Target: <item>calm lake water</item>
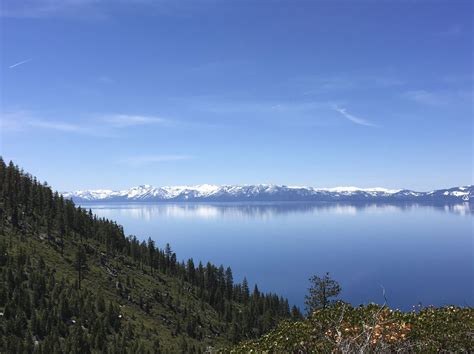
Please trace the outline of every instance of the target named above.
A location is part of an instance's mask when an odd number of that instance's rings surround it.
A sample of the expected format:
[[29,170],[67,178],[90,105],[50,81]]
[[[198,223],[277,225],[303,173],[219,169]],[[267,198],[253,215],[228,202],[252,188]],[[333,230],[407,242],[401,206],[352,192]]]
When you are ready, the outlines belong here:
[[474,306],[473,229],[474,215],[467,204],[451,206],[423,206],[367,205],[287,203],[245,204],[226,203],[214,204],[129,204],[83,205],[102,217],[112,219],[123,225],[126,233],[135,235],[140,239],[153,238],[160,248],[169,242],[180,260],[190,258],[225,266],[230,265],[234,273],[234,279],[240,281],[245,275],[252,286],[256,282],[261,290],[276,292],[288,298],[291,303],[303,307],[309,277],[313,274],[324,274],[327,270],[342,286],[341,298],[354,304],[373,302],[383,303],[383,287],[390,306],[408,310],[415,304],[430,305],[458,304]]

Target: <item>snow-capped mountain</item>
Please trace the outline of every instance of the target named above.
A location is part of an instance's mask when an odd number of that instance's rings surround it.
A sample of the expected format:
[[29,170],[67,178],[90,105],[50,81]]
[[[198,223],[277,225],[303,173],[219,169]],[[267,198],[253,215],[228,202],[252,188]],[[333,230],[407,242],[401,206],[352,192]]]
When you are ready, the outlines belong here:
[[474,200],[474,186],[471,185],[427,192],[419,192],[401,189],[343,187],[329,188],[319,188],[300,186],[268,185],[205,185],[154,187],[150,185],[143,185],[120,191],[115,191],[106,189],[69,192],[62,193],[64,197],[79,202],[183,202],[187,201],[202,202],[234,202],[257,201],[321,201],[374,202],[443,202],[447,203],[470,202]]

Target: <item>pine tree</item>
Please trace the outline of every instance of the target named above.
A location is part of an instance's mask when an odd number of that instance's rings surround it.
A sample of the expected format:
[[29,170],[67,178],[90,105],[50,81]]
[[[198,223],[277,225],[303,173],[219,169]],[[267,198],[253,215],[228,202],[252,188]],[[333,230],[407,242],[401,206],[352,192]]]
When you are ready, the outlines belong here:
[[80,290],[81,288],[81,284],[83,277],[83,273],[85,272],[87,264],[87,259],[86,252],[83,245],[79,245],[76,251],[75,258],[75,263],[74,261],[75,268],[78,273],[78,286]]
[[293,304],[291,311],[291,316],[293,320],[300,320],[304,317],[303,316],[300,311],[299,308],[294,305]]
[[188,259],[188,260],[186,268],[188,276],[189,281],[193,284],[197,283],[196,282],[196,272],[194,263],[192,258]]
[[155,246],[154,242],[150,237],[148,240],[148,245],[147,243],[149,257],[150,267],[150,271],[152,275],[153,273],[153,266],[154,262]]
[[249,289],[248,282],[246,278],[245,276],[242,282],[242,301],[245,305],[248,302],[249,298]]
[[226,297],[229,301],[230,300],[232,299],[233,287],[233,276],[232,271],[230,267],[227,267],[225,274],[225,279]]
[[322,277],[316,275],[312,276],[309,280],[311,284],[310,288],[308,290],[309,294],[305,296],[305,301],[307,312],[307,314],[310,314],[316,310],[322,308],[326,308],[334,302],[331,298],[337,297],[341,291],[341,288],[338,282],[330,278],[329,272]]

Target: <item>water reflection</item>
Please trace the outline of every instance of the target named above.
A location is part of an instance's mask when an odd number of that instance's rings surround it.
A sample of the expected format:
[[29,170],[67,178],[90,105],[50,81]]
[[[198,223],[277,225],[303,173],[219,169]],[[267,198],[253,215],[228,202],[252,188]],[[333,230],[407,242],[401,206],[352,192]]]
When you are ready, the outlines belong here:
[[[258,283],[260,289],[275,292],[289,298],[290,302],[302,306],[309,276],[329,271],[343,286],[343,299],[355,304],[384,301],[378,284],[383,284],[391,306],[410,309],[413,304],[463,304],[472,302],[473,257],[472,238],[472,208],[468,203],[451,205],[316,203],[183,203],[91,204],[82,206],[90,207],[95,214],[115,221],[124,226],[125,233],[135,235],[142,241],[151,237],[160,248],[169,242],[181,261],[193,257],[196,262],[230,265],[234,272],[234,279],[241,281],[245,275],[249,281]],[[451,279],[450,287],[439,287],[440,279]]]
[[461,215],[469,215],[473,213],[472,205],[468,203],[445,205],[398,204],[359,204],[337,203],[288,203],[214,203],[210,204],[198,203],[181,203],[177,204],[159,203],[154,204],[146,203],[136,203],[118,204],[114,203],[102,204],[83,204],[82,207],[100,211],[100,215],[108,218],[119,215],[148,221],[157,218],[188,218],[215,219],[224,217],[233,219],[246,218],[270,219],[291,214],[311,214],[315,215],[327,213],[346,215],[355,215],[360,212],[369,213],[388,213],[408,211],[421,208]]

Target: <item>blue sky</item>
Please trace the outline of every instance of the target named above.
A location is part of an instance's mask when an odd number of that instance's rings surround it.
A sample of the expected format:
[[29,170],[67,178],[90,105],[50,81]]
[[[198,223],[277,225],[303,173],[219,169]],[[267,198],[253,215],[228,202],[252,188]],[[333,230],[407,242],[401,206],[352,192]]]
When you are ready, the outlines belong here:
[[268,183],[329,187],[342,185],[400,187],[424,190],[473,183],[473,8],[472,1],[179,1],[120,0],[116,1],[79,0],[3,0],[1,11],[1,155],[60,190],[95,188],[121,189],[141,184],[165,185],[213,183],[220,184]]

